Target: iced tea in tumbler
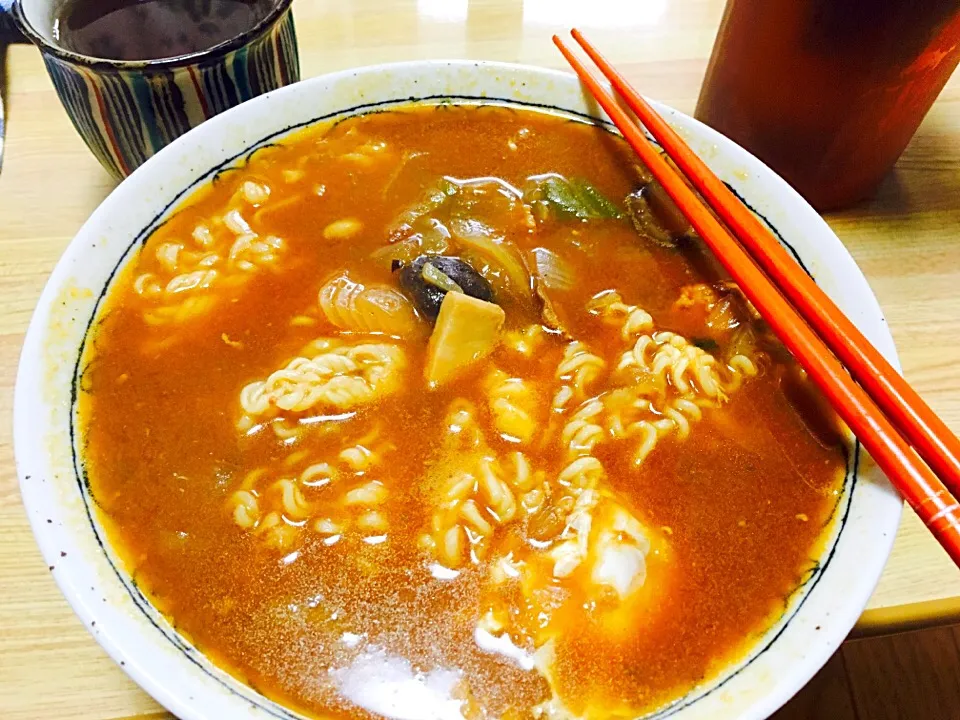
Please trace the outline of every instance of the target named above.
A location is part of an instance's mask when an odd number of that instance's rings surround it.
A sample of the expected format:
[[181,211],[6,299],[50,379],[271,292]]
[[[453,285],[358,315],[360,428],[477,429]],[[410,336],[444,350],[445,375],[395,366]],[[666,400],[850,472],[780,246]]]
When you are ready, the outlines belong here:
[[893,166],[960,60],[960,0],[728,0],[695,115],[752,152],[786,179],[819,210],[840,209],[869,195]]

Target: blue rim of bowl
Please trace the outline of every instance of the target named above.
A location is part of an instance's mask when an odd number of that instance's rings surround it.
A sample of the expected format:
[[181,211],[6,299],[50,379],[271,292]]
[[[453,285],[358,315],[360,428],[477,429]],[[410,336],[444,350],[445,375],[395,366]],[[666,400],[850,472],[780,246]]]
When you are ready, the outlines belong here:
[[17,26],[24,35],[44,52],[64,62],[76,65],[82,65],[96,70],[113,72],[163,70],[217,61],[224,55],[247,45],[256,38],[262,35],[282,17],[291,8],[293,0],[274,0],[272,10],[251,28],[233,37],[206,49],[183,55],[147,60],[120,60],[84,55],[66,49],[48,40],[36,30],[27,18],[22,6],[23,0],[13,0],[11,14]]
[[[247,681],[220,668],[176,630],[170,620],[156,609],[118,558],[111,554],[112,547],[95,515],[93,507],[98,504],[93,495],[80,441],[77,405],[84,373],[88,366],[84,364],[87,345],[95,334],[100,310],[118,273],[132,257],[171,216],[171,210],[205,183],[215,181],[221,172],[238,166],[238,161],[249,162],[253,155],[290,133],[323,122],[336,122],[361,115],[388,111],[414,105],[492,105],[522,108],[570,118],[598,127],[619,136],[619,132],[610,121],[549,104],[479,95],[445,94],[418,97],[414,96],[360,104],[323,115],[272,132],[202,173],[168,202],[133,238],[107,278],[94,306],[77,353],[71,385],[70,421],[70,443],[75,475],[90,526],[108,564],[145,620],[152,626],[195,667],[229,693],[273,717],[283,720],[301,720],[304,716],[262,693]],[[842,490],[822,530],[827,532],[836,527],[819,557],[810,558],[810,566],[800,574],[800,581],[783,600],[783,613],[755,637],[763,645],[751,647],[744,656],[729,663],[726,670],[703,686],[695,685],[686,693],[667,704],[640,716],[637,720],[664,720],[720,690],[772,648],[802,608],[819,582],[834,556],[851,512],[861,459],[860,441],[854,437],[844,445],[845,472]],[[799,254],[772,223],[729,184],[724,184],[762,221],[810,277],[816,279]]]

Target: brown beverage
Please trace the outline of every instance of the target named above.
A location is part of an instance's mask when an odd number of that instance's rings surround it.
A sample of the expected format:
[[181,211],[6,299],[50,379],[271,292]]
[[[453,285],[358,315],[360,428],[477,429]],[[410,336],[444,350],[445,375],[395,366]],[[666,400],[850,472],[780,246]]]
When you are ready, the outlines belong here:
[[750,150],[777,171],[821,211],[845,206],[868,195],[897,160],[960,59],[960,0],[729,0],[696,110],[696,116]]
[[206,50],[243,33],[253,27],[268,14],[274,4],[273,0],[68,0],[62,6],[55,23],[54,34],[61,47],[83,55],[118,60],[149,60],[176,57]]

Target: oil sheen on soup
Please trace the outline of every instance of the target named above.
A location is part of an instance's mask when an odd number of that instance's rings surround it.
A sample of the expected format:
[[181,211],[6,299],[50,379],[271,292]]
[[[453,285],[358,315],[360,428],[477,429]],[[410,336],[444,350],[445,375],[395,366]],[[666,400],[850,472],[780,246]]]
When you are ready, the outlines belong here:
[[174,626],[212,660],[265,695],[308,716],[430,718],[631,718],[667,705],[741,658],[815,569],[846,471],[845,436],[805,377],[617,136],[577,120],[505,107],[438,106],[405,108],[308,128],[261,148],[196,192],[154,232],[113,282],[88,342],[78,407],[90,487],[110,537],[135,581]]

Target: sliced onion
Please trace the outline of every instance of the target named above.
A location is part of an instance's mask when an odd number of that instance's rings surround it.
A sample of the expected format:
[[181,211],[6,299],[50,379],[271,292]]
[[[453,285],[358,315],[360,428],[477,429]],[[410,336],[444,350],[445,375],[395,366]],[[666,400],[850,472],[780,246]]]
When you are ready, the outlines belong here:
[[571,265],[557,254],[545,248],[537,248],[532,251],[534,257],[536,270],[539,277],[548,288],[554,290],[571,290],[575,284],[575,271]]
[[405,240],[387,245],[372,252],[370,257],[378,266],[391,269],[395,260],[406,265],[421,255],[442,255],[450,248],[449,233],[440,221],[429,221],[422,232],[415,233]]
[[484,224],[474,220],[453,220],[451,224],[451,231],[455,240],[466,249],[479,256],[491,265],[502,270],[508,283],[507,291],[513,293],[523,299],[531,299],[532,283],[530,276],[513,244],[502,239],[494,240],[495,233]]
[[425,262],[421,271],[421,275],[424,281],[446,292],[455,292],[464,293],[464,289],[448,276],[430,262]]
[[421,239],[418,235],[406,240],[381,247],[371,253],[370,258],[379,266],[390,270],[395,260],[403,264],[411,262],[421,254]]

